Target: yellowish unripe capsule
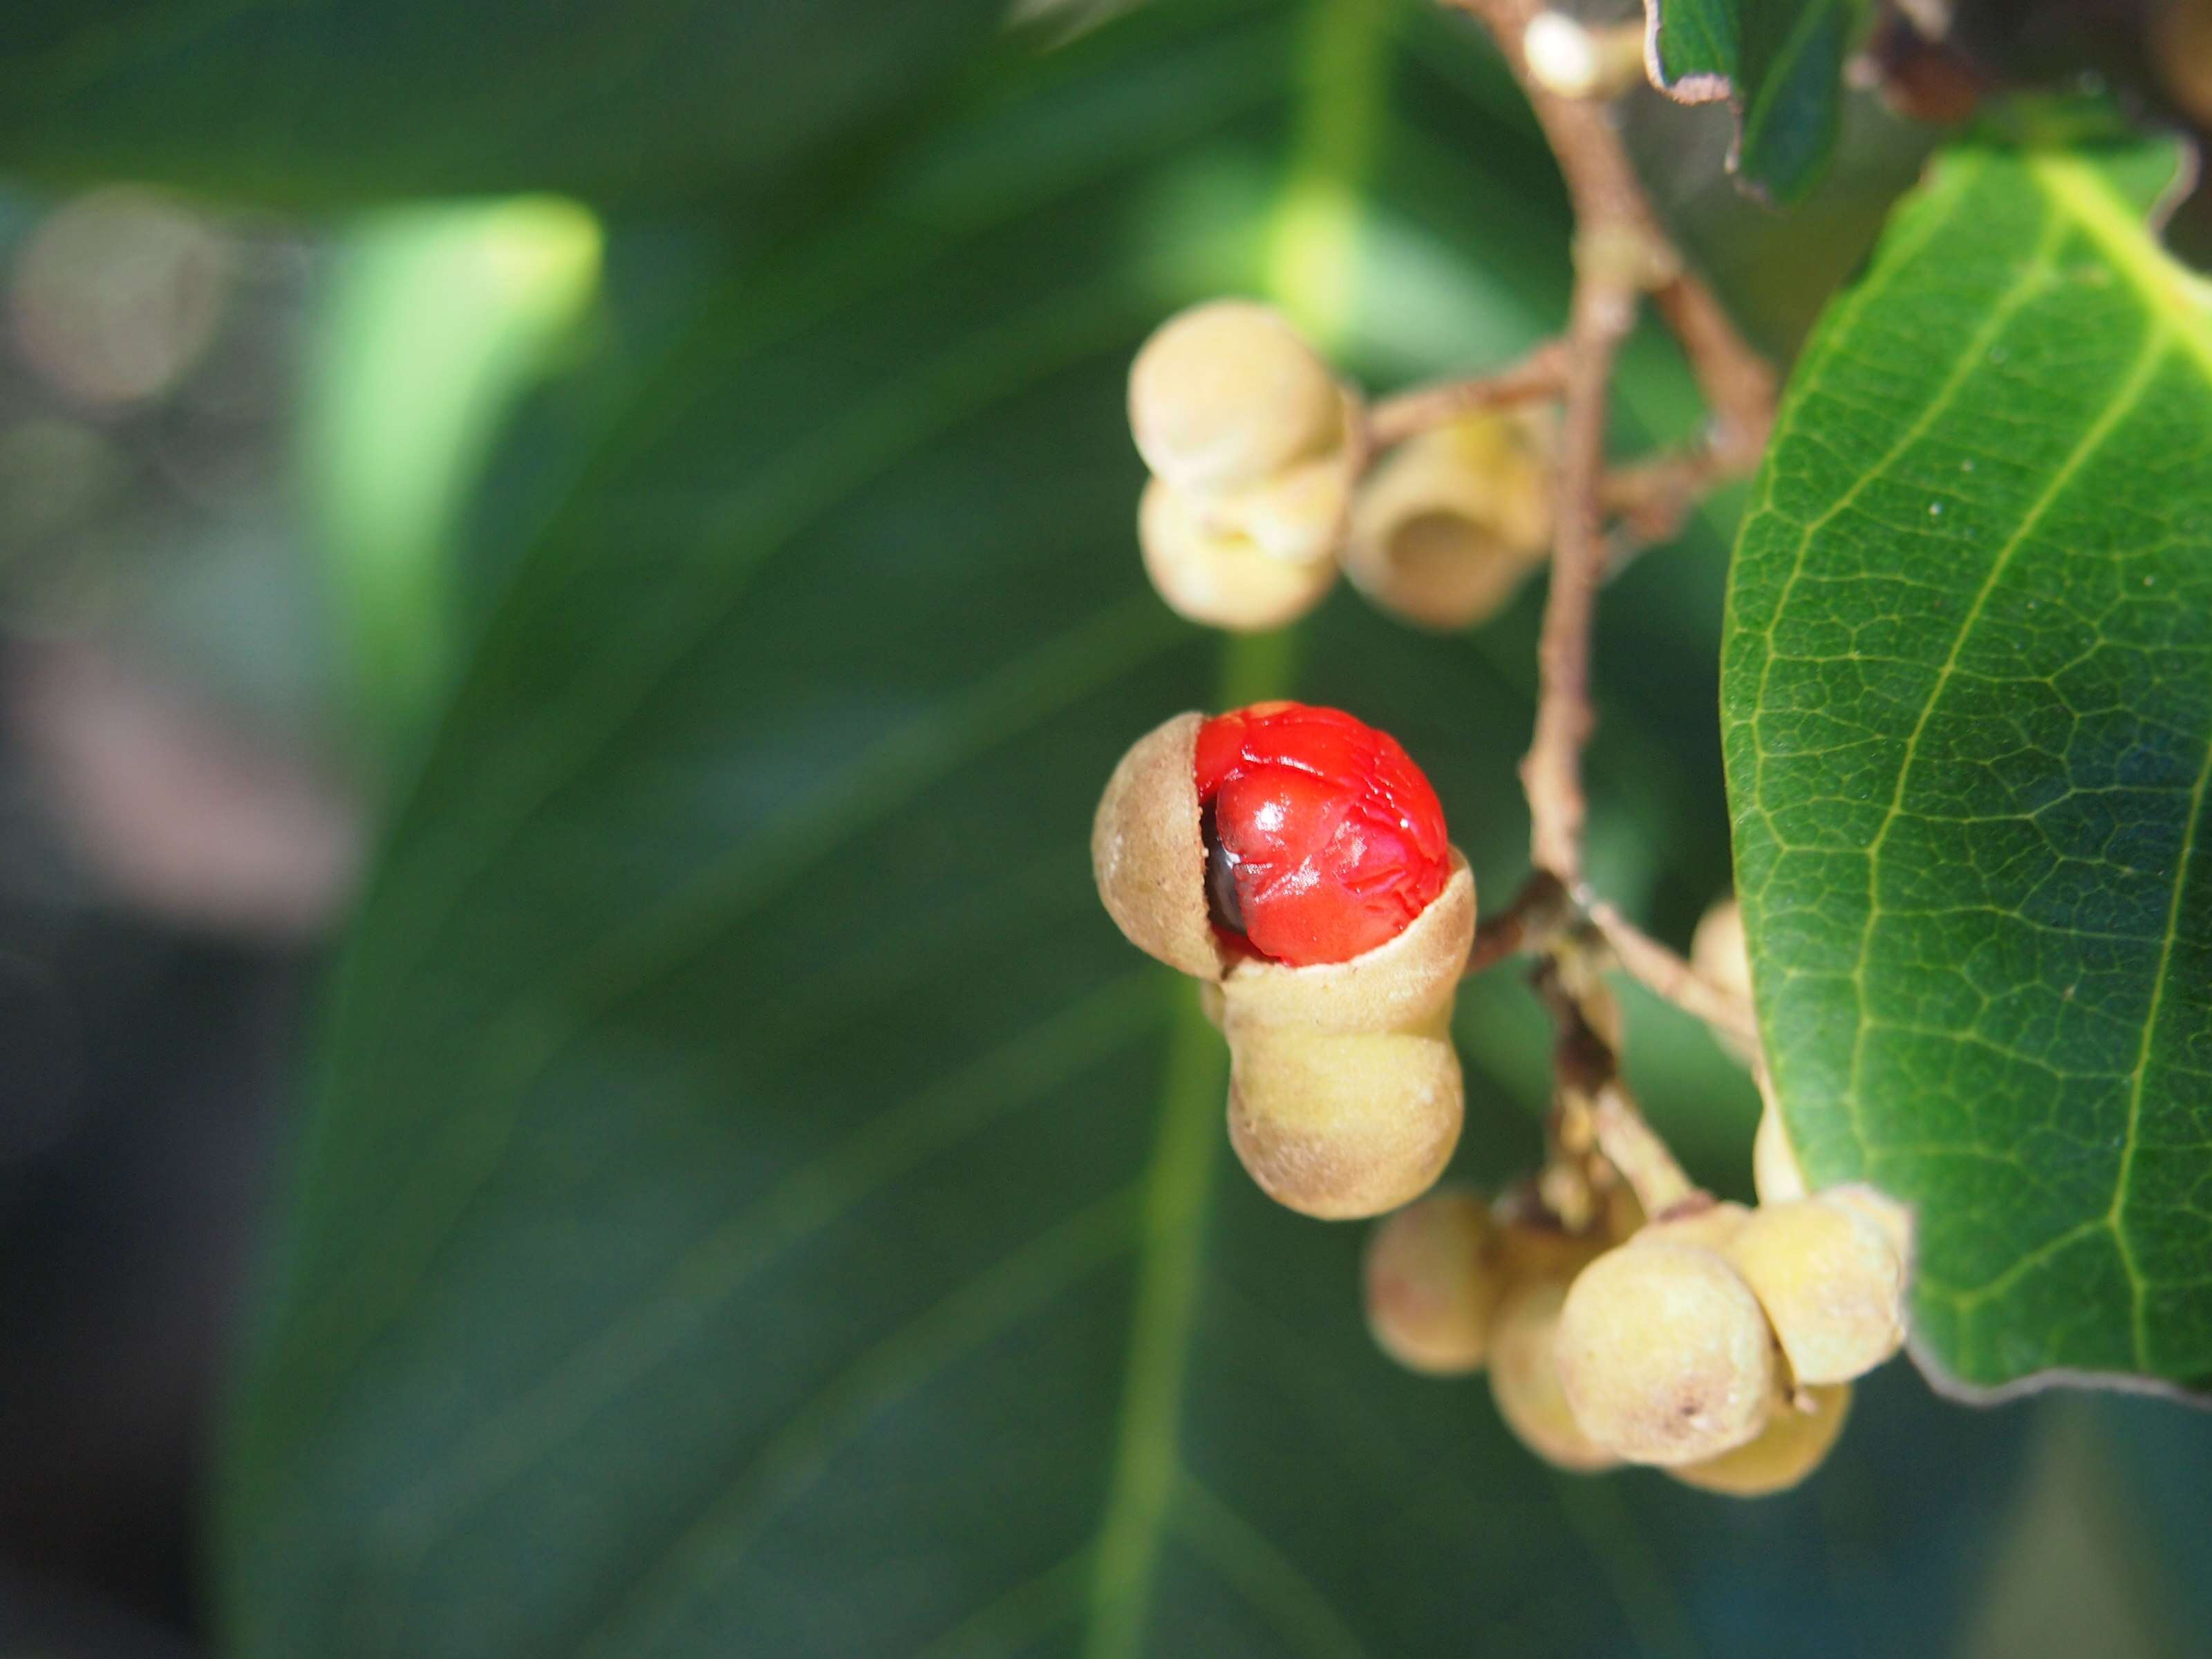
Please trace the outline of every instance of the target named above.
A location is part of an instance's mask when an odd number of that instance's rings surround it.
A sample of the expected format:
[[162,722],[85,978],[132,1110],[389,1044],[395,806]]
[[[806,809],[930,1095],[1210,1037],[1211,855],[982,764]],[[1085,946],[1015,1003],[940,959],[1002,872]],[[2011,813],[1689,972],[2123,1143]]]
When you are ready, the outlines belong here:
[[1210,531],[1245,540],[1267,556],[1297,564],[1317,561],[1334,569],[1334,558],[1342,541],[1356,470],[1349,447],[1340,446],[1316,458],[1297,462],[1255,483],[1192,498],[1193,510]]
[[1692,964],[1702,976],[1717,987],[1739,997],[1749,997],[1751,986],[1747,939],[1740,903],[1732,895],[1715,902],[1704,914],[1694,933],[1692,948]]
[[1777,1395],[1773,1334],[1750,1286],[1717,1252],[1693,1243],[1641,1235],[1596,1260],[1577,1278],[1562,1308],[1557,1359],[1567,1401],[1584,1434],[1627,1461],[1668,1467],[1703,1461],[1750,1441],[1764,1426]]
[[1753,1145],[1753,1171],[1754,1188],[1761,1205],[1780,1205],[1806,1197],[1809,1188],[1790,1139],[1778,1107],[1769,1094],[1764,1103]]
[[1851,1182],[1826,1188],[1820,1194],[1824,1201],[1854,1212],[1879,1227],[1892,1245],[1909,1285],[1914,1261],[1912,1214],[1906,1206],[1870,1185]]
[[1370,1235],[1364,1256],[1363,1283],[1366,1322],[1377,1345],[1397,1363],[1415,1371],[1437,1376],[1471,1373],[1483,1364],[1496,1310],[1507,1281],[1504,1238],[1481,1196],[1467,1187],[1454,1185],[1437,1188],[1382,1221]]
[[1715,1458],[1668,1469],[1668,1474],[1690,1486],[1727,1495],[1748,1498],[1772,1494],[1796,1486],[1820,1466],[1834,1445],[1848,1414],[1852,1389],[1849,1383],[1809,1387],[1776,1408],[1765,1428],[1753,1441]]
[[[1703,915],[1692,937],[1691,957],[1693,969],[1705,981],[1747,1004],[1752,992],[1746,933],[1739,902],[1732,896],[1716,902]],[[1757,1063],[1757,1050],[1738,1035],[1712,1026],[1715,1039],[1734,1057],[1747,1066]]]
[[1449,1033],[1449,1015],[1474,934],[1475,900],[1472,872],[1455,853],[1451,876],[1442,893],[1394,939],[1347,962],[1295,967],[1256,957],[1238,958],[1222,980],[1223,1024],[1232,1057],[1229,1119],[1232,1146],[1255,1180],[1278,1201],[1304,1213],[1333,1219],[1372,1216],[1406,1204],[1434,1184],[1456,1144],[1463,1113],[1463,1082]]
[[1727,1200],[1704,1203],[1697,1208],[1672,1212],[1650,1223],[1638,1237],[1642,1243],[1667,1240],[1720,1251],[1737,1233],[1753,1213],[1748,1206]]
[[1552,532],[1551,479],[1547,427],[1516,416],[1492,413],[1473,416],[1409,440],[1377,466],[1356,495],[1343,561],[1351,580],[1377,605],[1424,627],[1443,629],[1470,626],[1495,614],[1548,555]]
[[1139,499],[1139,537],[1144,567],[1160,597],[1179,615],[1204,625],[1246,633],[1280,627],[1311,611],[1325,597],[1336,579],[1337,567],[1325,556],[1297,563],[1273,556],[1248,535],[1210,527],[1194,504],[1180,491],[1155,477]]
[[1904,1268],[1889,1238],[1875,1221],[1850,1206],[1816,1197],[1757,1209],[1724,1247],[1728,1259],[1758,1297],[1788,1359],[1794,1379],[1801,1384],[1833,1383],[1859,1376],[1893,1355],[1903,1341]]
[[1516,1280],[1502,1298],[1492,1331],[1489,1374],[1493,1398],[1504,1422],[1530,1450],[1558,1467],[1578,1472],[1595,1472],[1617,1466],[1620,1459],[1585,1434],[1570,1408],[1561,1384],[1556,1356],[1556,1336],[1566,1289],[1559,1278],[1538,1276]]
[[1298,461],[1340,447],[1346,438],[1343,390],[1326,363],[1279,313],[1256,302],[1227,298],[1190,307],[1164,324],[1148,340],[1132,365],[1128,412],[1136,444],[1151,471],[1183,491],[1203,495],[1261,482]]

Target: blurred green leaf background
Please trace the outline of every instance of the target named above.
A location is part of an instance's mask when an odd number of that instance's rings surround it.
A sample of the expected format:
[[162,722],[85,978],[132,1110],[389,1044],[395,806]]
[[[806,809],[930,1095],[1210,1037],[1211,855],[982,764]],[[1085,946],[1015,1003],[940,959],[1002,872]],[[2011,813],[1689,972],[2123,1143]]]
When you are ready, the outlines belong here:
[[[1294,634],[1228,646],[1167,614],[1139,572],[1121,379],[1135,344],[1174,307],[1223,291],[1273,298],[1377,388],[1504,359],[1559,324],[1570,230],[1555,173],[1502,69],[1468,24],[1410,0],[1203,0],[1043,8],[1001,29],[997,6],[429,9],[329,1],[284,9],[112,4],[30,24],[0,150],[50,194],[20,209],[15,282],[81,180],[115,174],[228,196],[155,199],[230,251],[283,249],[293,390],[247,444],[264,485],[204,517],[226,557],[186,560],[158,495],[144,571],[86,595],[66,537],[9,564],[18,632],[149,657],[322,759],[374,848],[328,972],[235,1353],[205,1546],[208,1651],[254,1655],[1837,1653],[2182,1655],[2201,1646],[2206,1425],[2168,1406],[2080,1399],[1973,1412],[1942,1403],[1901,1363],[1868,1385],[1836,1458],[1800,1493],[1745,1505],[1633,1473],[1588,1480],[1547,1469],[1504,1431],[1483,1389],[1396,1372],[1360,1328],[1357,1228],[1303,1221],[1266,1203],[1223,1145],[1223,1056],[1181,981],[1136,957],[1097,908],[1085,854],[1091,803],[1120,750],[1168,713],[1275,694],[1344,704],[1398,735],[1429,769],[1486,896],[1510,893],[1526,866],[1515,763],[1528,734],[1538,593],[1472,636],[1413,635],[1340,594]],[[1731,498],[1607,593],[1594,778],[1593,873],[1632,912],[1679,944],[1729,874],[1716,698]],[[1722,175],[1728,120],[1650,99],[1628,114],[1660,193],[1770,346],[1784,353],[1862,252],[1922,141],[1855,106],[1836,173],[1787,221],[1746,206]],[[1652,1113],[1704,1179],[1743,1193],[1756,1095],[1700,1028],[1632,995],[1631,1055]],[[1547,1076],[1543,1019],[1505,974],[1462,998],[1470,1110],[1460,1171],[1494,1184],[1531,1164]],[[1688,375],[1656,333],[1635,340],[1620,386],[1623,447],[1684,436],[1699,418]],[[183,392],[42,418],[122,447]],[[233,278],[204,361],[223,362],[256,290]]]

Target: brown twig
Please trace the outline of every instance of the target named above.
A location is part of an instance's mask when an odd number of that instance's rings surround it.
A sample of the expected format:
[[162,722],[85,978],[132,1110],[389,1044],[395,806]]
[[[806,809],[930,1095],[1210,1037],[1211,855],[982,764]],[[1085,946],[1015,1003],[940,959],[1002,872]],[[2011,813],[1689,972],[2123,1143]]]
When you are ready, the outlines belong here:
[[1764,453],[1773,421],[1778,385],[1772,368],[1743,339],[1704,281],[1685,270],[1678,270],[1673,278],[1653,291],[1653,304],[1680,343],[1714,419],[1705,448],[1716,478],[1741,476],[1754,469]]
[[[1535,863],[1578,890],[1585,806],[1580,756],[1595,722],[1589,693],[1589,633],[1607,559],[1603,532],[1603,444],[1613,360],[1634,319],[1637,300],[1646,290],[1682,345],[1713,412],[1714,429],[1706,447],[1717,467],[1730,470],[1755,459],[1771,423],[1772,373],[1742,339],[1704,283],[1689,272],[1660,226],[1606,106],[1553,94],[1529,76],[1522,44],[1528,24],[1543,9],[1537,0],[1447,0],[1486,25],[1521,83],[1562,171],[1577,224],[1577,273],[1566,343],[1565,409],[1558,478],[1558,532],[1540,652],[1540,694],[1534,732],[1522,770],[1532,817],[1532,851]],[[1670,487],[1694,483],[1694,472],[1667,476]]]
[[1572,356],[1557,472],[1556,532],[1548,595],[1539,644],[1540,695],[1531,744],[1520,766],[1531,815],[1533,862],[1575,890],[1582,881],[1582,843],[1587,811],[1579,758],[1595,723],[1589,693],[1589,660],[1596,599],[1607,562],[1599,489],[1602,479],[1608,391],[1615,353],[1633,323],[1633,298],[1597,282],[1578,281],[1569,337]]
[[[1619,1073],[1619,1010],[1596,972],[1599,939],[1634,977],[1732,1034],[1750,1037],[1749,1012],[1585,890],[1582,862],[1587,805],[1581,757],[1596,721],[1590,695],[1591,641],[1597,592],[1608,573],[1607,514],[1615,515],[1630,539],[1673,534],[1704,490],[1756,465],[1772,423],[1774,377],[1663,233],[1606,106],[1557,94],[1530,75],[1522,42],[1542,0],[1444,0],[1486,24],[1522,88],[1560,168],[1576,219],[1575,276],[1559,387],[1564,407],[1556,470],[1555,547],[1539,647],[1540,690],[1534,732],[1520,772],[1530,811],[1535,878],[1477,946],[1484,965],[1530,945],[1535,918],[1547,918],[1534,981],[1559,1026],[1547,1189],[1581,1213],[1607,1166],[1632,1187],[1647,1213],[1658,1214],[1695,1195],[1696,1188],[1639,1113]],[[1711,413],[1708,432],[1697,447],[1607,474],[1605,451],[1611,381],[1618,354],[1646,294],[1682,346]]]
[[1379,400],[1369,411],[1366,424],[1367,451],[1371,454],[1474,412],[1557,398],[1564,386],[1568,349],[1563,341],[1551,340],[1540,344],[1514,363],[1492,374],[1413,388]]
[[1633,1190],[1647,1217],[1656,1218],[1675,1209],[1700,1191],[1638,1109],[1617,1077],[1602,1085],[1592,1098],[1589,1110],[1597,1149]]
[[1573,906],[1565,890],[1556,878],[1540,872],[1531,876],[1502,912],[1484,918],[1478,929],[1462,977],[1473,977],[1522,952],[1547,951],[1559,933],[1573,918]]
[[[1601,509],[1616,541],[1607,557],[1607,577],[1617,575],[1638,550],[1671,540],[1679,534],[1699,501],[1717,486],[1751,469],[1759,456],[1731,437],[1723,447],[1717,431],[1705,440],[1679,450],[1662,452],[1612,468],[1604,474],[1599,494]],[[1363,465],[1397,445],[1479,411],[1559,400],[1565,392],[1569,347],[1565,338],[1546,342],[1511,365],[1493,373],[1414,387],[1381,398],[1369,408],[1362,435]]]
[[1577,225],[1577,270],[1567,334],[1568,367],[1557,480],[1556,534],[1549,592],[1539,648],[1540,689],[1534,731],[1521,773],[1532,817],[1532,860],[1573,890],[1579,886],[1585,805],[1579,757],[1595,722],[1589,696],[1589,638],[1605,560],[1601,489],[1609,391],[1614,356],[1634,322],[1639,285],[1632,250],[1640,246],[1662,260],[1668,248],[1603,107],[1558,96],[1529,77],[1522,43],[1528,24],[1541,9],[1534,0],[1451,0],[1487,25],[1526,93],[1565,176]]
[[[1697,504],[1713,489],[1733,476],[1711,443],[1700,443],[1681,450],[1666,452],[1618,467],[1607,474],[1601,491],[1603,507],[1632,547],[1642,548],[1669,541],[1680,533]],[[1626,562],[1616,554],[1615,567]]]
[[1637,927],[1611,903],[1596,900],[1586,907],[1590,924],[1604,939],[1621,969],[1656,994],[1699,1019],[1738,1038],[1755,1051],[1759,1042],[1753,1014],[1747,1001],[1705,979],[1685,959]]
[[1589,1218],[1589,1194],[1602,1172],[1589,1166],[1598,1158],[1634,1192],[1647,1217],[1671,1209],[1698,1192],[1655,1130],[1644,1120],[1619,1073],[1617,1011],[1603,985],[1585,982],[1581,947],[1571,940],[1566,950],[1545,960],[1530,977],[1557,1024],[1554,1101],[1547,1131],[1552,1166],[1540,1189]]

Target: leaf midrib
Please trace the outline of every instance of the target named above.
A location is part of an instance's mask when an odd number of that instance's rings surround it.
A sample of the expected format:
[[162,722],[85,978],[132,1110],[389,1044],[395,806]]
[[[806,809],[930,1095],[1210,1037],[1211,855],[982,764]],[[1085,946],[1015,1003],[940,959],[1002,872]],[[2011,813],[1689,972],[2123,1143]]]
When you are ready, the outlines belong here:
[[[1175,1032],[1154,1164],[1147,1180],[1146,1225],[1132,1314],[1131,1350],[1108,1498],[1093,1558],[1085,1644],[1087,1659],[1123,1659],[1141,1650],[1161,1546],[1182,1474],[1179,1436],[1207,1202],[1219,1156],[1222,1041],[1188,993]],[[1392,54],[1388,15],[1370,0],[1319,0],[1307,10],[1302,38],[1304,99],[1291,161],[1264,244],[1266,287],[1325,351],[1347,325],[1355,293],[1358,187],[1370,169]],[[1290,665],[1286,635],[1235,638],[1224,652],[1218,706],[1229,708],[1286,690]]]
[[2194,357],[2209,383],[2212,381],[2212,288],[2190,276],[2159,245],[2123,197],[2090,166],[2068,155],[2046,151],[2030,158],[2027,171],[2041,192],[2109,258],[2175,338]]

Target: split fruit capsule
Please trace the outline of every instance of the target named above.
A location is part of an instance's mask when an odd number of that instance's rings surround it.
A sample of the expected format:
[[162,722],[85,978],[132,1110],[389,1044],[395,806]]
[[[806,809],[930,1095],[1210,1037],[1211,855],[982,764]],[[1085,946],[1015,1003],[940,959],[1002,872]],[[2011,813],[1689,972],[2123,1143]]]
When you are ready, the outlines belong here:
[[1346,391],[1326,363],[1278,312],[1255,301],[1225,298],[1192,307],[1164,323],[1147,341],[1133,363],[1128,390],[1129,422],[1139,452],[1154,476],[1179,491],[1200,499],[1216,498],[1271,481],[1343,446],[1346,434]]
[[1473,626],[1498,613],[1548,555],[1553,532],[1552,480],[1547,428],[1534,418],[1493,412],[1470,417],[1408,440],[1377,467],[1356,495],[1343,562],[1351,581],[1378,605],[1419,626],[1443,630]]
[[1249,536],[1211,528],[1189,498],[1157,477],[1149,483],[1139,504],[1139,541],[1145,569],[1156,591],[1175,612],[1192,622],[1234,632],[1261,631],[1286,625],[1315,609],[1335,583],[1339,567],[1328,557],[1294,562],[1273,557]]
[[1194,621],[1242,631],[1280,626],[1316,605],[1336,579],[1336,556],[1360,459],[1361,402],[1278,312],[1250,301],[1222,300],[1192,307],[1166,322],[1142,348],[1131,369],[1128,404],[1133,436],[1153,477],[1139,505],[1139,535],[1147,574],[1170,607]]
[[1180,715],[1138,741],[1114,771],[1093,825],[1093,870],[1105,908],[1134,945],[1201,981],[1231,1050],[1229,1133],[1240,1158],[1261,1188],[1291,1208],[1327,1218],[1372,1216],[1401,1206],[1432,1186],[1456,1143],[1463,1111],[1462,1079],[1448,1026],[1475,927],[1475,887],[1466,862],[1446,841],[1441,806],[1426,779],[1395,740],[1338,710],[1273,702],[1219,716]]

